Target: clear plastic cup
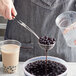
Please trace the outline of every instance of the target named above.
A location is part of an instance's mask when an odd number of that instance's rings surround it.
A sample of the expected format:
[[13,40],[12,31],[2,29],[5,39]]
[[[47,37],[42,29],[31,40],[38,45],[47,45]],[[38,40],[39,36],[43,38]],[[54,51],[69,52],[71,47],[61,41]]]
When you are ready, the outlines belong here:
[[4,72],[11,73],[13,73],[17,71],[17,68],[19,60],[19,55],[21,43],[19,41],[15,40],[5,40],[0,42],[0,47],[2,56],[2,60],[3,64]]
[[62,32],[68,46],[72,47],[76,47],[76,12],[74,11],[68,11],[61,13],[56,19],[56,24],[60,29]]

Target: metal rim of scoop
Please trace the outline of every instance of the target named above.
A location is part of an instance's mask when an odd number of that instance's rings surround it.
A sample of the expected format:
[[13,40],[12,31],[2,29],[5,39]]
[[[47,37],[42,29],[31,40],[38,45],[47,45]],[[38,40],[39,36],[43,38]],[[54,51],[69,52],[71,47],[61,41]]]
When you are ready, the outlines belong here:
[[42,45],[39,41],[38,43],[41,48],[45,49],[50,50],[54,47],[56,42],[54,40],[54,43],[49,45],[43,44]]

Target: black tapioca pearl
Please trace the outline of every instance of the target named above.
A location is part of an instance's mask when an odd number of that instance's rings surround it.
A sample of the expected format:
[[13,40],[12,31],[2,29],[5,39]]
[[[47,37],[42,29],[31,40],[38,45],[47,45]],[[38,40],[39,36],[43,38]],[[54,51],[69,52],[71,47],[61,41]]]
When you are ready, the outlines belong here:
[[[27,65],[25,68],[26,70],[32,74],[36,75],[37,76],[45,76],[45,65],[46,61],[44,60],[38,60],[40,61],[36,61]],[[47,75],[50,76],[56,76],[66,71],[65,65],[64,67],[62,64],[52,61],[48,60],[47,63]],[[62,67],[62,68],[61,69],[61,67]],[[54,73],[55,73],[55,74],[54,75]]]
[[8,69],[10,69],[10,67],[5,68]]
[[42,36],[44,37],[40,37],[39,41],[42,45],[43,44],[47,45],[54,44],[55,40],[54,38],[50,38],[46,36]]
[[12,69],[11,71],[13,72],[15,70]]
[[10,65],[9,67],[11,67]]

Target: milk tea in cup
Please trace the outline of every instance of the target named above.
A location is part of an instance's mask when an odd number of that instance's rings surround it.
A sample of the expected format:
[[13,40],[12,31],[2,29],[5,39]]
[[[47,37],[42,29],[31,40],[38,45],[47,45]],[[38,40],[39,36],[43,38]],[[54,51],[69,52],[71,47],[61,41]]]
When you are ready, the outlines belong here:
[[0,44],[1,48],[2,60],[3,64],[4,72],[11,73],[13,73],[17,71],[17,69],[19,61],[19,55],[21,43],[19,41],[15,40],[3,40],[5,41],[1,41]]

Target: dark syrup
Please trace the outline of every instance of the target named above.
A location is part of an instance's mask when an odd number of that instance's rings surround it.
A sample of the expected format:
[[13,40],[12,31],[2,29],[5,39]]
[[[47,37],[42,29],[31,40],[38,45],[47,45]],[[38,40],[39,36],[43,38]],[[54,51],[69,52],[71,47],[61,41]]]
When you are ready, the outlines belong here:
[[29,63],[25,68],[29,73],[35,76],[49,76],[57,76],[65,72],[66,71],[66,67],[63,65],[54,61],[47,60],[47,71],[47,75],[46,74],[45,70],[46,68],[45,66],[46,62],[45,60],[39,60],[32,63]]
[[47,76],[47,50],[48,52],[47,48],[45,52],[46,59],[45,62],[46,60],[45,67],[45,76]]
[[[66,71],[66,67],[63,65],[59,63],[53,61],[47,60],[47,54],[48,50],[46,49],[45,48],[45,53],[46,59],[44,60],[39,60],[32,63],[29,63],[25,68],[28,72],[36,76],[56,76],[60,74],[61,74]],[[40,37],[39,42],[42,44],[47,45],[54,44],[55,40],[56,39],[46,37],[45,35],[44,37]]]
[[[54,44],[55,40],[54,38],[50,38],[46,36],[42,36],[44,37],[40,37],[39,42],[41,44],[46,45],[50,46],[48,45]],[[46,58],[45,62],[46,60],[45,67],[45,76],[47,76],[47,55],[48,49],[45,48],[45,54]]]

